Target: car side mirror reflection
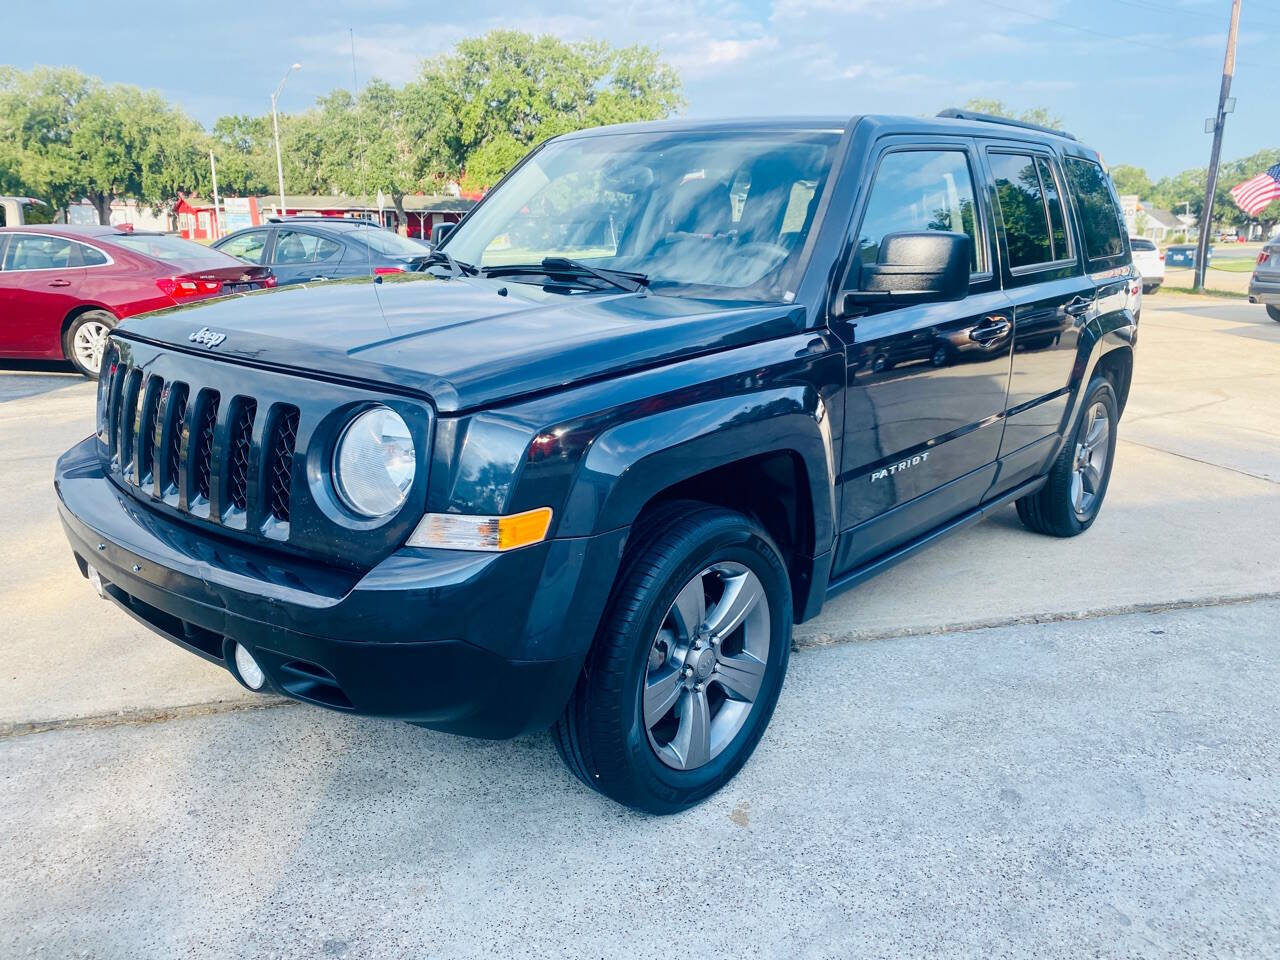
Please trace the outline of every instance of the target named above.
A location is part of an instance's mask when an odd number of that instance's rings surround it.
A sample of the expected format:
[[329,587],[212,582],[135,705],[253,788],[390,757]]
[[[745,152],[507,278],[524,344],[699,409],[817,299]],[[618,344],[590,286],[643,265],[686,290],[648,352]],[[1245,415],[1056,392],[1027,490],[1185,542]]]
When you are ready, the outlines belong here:
[[431,239],[434,247],[439,248],[445,241],[457,224],[451,223],[440,223],[435,226],[433,230]]
[[845,315],[861,312],[859,308],[874,304],[905,304],[956,301],[964,299],[968,292],[971,270],[971,238],[961,233],[927,231],[889,234],[882,239],[875,264],[862,264],[859,257],[852,272],[858,279],[859,289],[844,291],[842,307]]

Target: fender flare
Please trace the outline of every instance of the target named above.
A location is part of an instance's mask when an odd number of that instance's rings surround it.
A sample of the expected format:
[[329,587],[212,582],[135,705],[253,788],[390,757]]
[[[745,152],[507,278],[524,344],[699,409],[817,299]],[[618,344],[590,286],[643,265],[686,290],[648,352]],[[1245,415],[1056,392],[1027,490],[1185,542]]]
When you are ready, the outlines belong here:
[[816,388],[805,384],[793,384],[756,392],[726,396],[650,414],[607,429],[594,439],[571,485],[557,533],[560,537],[586,536],[629,526],[647,503],[664,490],[715,468],[773,453],[791,453],[800,459],[813,511],[814,552],[829,551],[835,535],[836,448],[833,440],[829,412]]

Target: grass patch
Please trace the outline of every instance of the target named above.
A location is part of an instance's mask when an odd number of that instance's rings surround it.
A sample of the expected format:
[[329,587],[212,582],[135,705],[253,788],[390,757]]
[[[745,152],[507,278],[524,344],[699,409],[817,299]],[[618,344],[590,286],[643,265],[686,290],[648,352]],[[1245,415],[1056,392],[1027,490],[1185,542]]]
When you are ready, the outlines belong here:
[[1160,293],[1171,293],[1198,296],[1248,300],[1248,294],[1243,292],[1209,289],[1195,291],[1188,287],[1180,287],[1163,285],[1160,289]]
[[1251,273],[1255,266],[1255,261],[1250,259],[1239,259],[1241,260],[1227,261],[1219,263],[1209,263],[1209,269],[1235,273]]

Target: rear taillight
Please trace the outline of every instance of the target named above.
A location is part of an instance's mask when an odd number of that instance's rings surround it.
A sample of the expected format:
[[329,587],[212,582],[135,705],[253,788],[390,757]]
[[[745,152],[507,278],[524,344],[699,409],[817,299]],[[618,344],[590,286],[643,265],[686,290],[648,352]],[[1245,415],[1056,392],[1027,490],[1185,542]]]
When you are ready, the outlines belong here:
[[383,275],[404,273],[405,269],[403,267],[395,266],[381,266],[379,267],[375,267],[373,271],[374,275]]
[[222,285],[221,281],[215,280],[195,280],[176,278],[161,278],[156,281],[157,287],[167,296],[176,301],[214,295],[220,292]]
[[1260,266],[1266,264],[1270,258],[1270,252],[1264,249],[1259,254],[1256,263]]
[[277,279],[273,273],[262,279],[261,283],[263,288],[273,288],[277,286]]
[[1165,253],[1162,252],[1158,254],[1158,258],[1161,262],[1165,261]]

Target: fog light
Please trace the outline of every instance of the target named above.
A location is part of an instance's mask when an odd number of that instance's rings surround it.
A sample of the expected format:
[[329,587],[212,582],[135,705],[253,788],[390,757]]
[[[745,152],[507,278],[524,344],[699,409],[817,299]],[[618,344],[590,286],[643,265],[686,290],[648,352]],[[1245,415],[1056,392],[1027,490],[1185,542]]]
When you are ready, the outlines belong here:
[[105,593],[100,573],[91,565],[87,567],[88,579],[94,588],[99,598],[105,598]]
[[251,689],[256,691],[261,689],[265,682],[265,676],[262,670],[250,652],[243,646],[237,643],[235,647],[235,664],[241,680]]

